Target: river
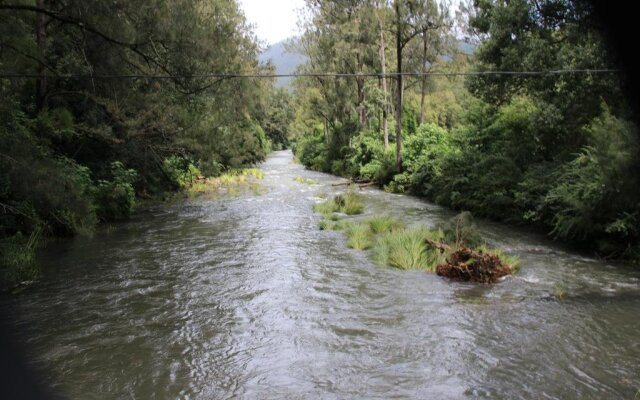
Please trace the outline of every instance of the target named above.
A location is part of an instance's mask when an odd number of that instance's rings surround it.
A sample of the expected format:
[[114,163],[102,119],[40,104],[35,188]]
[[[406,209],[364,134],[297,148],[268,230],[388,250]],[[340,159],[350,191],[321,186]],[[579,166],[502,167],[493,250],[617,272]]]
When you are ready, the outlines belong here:
[[[231,398],[290,399],[398,398],[441,399],[487,398],[504,399],[633,399],[640,386],[640,270],[572,253],[542,236],[491,222],[478,221],[482,233],[494,245],[521,257],[521,273],[493,286],[451,282],[432,274],[381,267],[370,260],[368,253],[348,249],[342,232],[318,230],[320,216],[311,211],[319,193],[333,194],[345,188],[331,186],[339,179],[294,165],[290,151],[274,152],[264,164],[263,193],[213,200],[202,199],[140,211],[128,222],[100,230],[93,238],[79,238],[54,244],[40,255],[45,272],[39,282],[21,293],[0,298],[0,308],[13,319],[13,325],[28,348],[34,365],[44,371],[49,385],[70,399],[108,399]],[[450,218],[454,213],[419,199],[369,188],[362,190],[366,203],[365,215],[388,212],[412,224],[431,226]],[[297,175],[320,182],[313,186],[294,182]]]

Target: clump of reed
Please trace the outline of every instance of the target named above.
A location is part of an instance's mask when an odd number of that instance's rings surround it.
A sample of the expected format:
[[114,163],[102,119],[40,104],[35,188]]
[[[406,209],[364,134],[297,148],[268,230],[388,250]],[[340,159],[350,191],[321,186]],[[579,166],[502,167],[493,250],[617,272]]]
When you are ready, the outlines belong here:
[[371,248],[373,243],[373,234],[368,226],[361,224],[351,225],[346,231],[347,235],[347,246],[354,249],[359,250],[365,250]]
[[369,218],[365,221],[369,226],[369,227],[374,234],[377,234],[386,232],[390,232],[402,229],[405,227],[405,224],[401,221],[390,216],[386,215],[376,215]]
[[419,269],[431,272],[434,272],[437,265],[445,261],[446,257],[440,250],[428,244],[426,240],[431,237],[437,237],[441,236],[441,231],[430,231],[424,228],[414,228],[412,229],[404,229],[397,231],[389,231],[379,236],[375,246],[374,255],[375,259],[382,264],[397,268],[406,270],[413,269]]
[[352,215],[361,214],[364,209],[364,204],[360,195],[354,192],[347,192],[347,193],[339,195],[320,203],[314,205],[314,211],[325,214],[330,214],[336,212],[345,213],[343,214]]

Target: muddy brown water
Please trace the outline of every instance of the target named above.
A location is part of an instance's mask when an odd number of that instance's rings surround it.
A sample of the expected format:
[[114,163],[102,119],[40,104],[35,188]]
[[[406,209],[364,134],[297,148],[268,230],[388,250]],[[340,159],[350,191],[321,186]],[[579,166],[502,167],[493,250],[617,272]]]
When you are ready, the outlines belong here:
[[[571,253],[541,236],[495,223],[479,222],[482,232],[493,244],[521,257],[522,267],[518,276],[493,286],[456,283],[419,271],[400,271],[375,265],[367,253],[347,249],[342,233],[318,230],[319,216],[310,209],[321,193],[330,195],[344,189],[330,185],[339,179],[294,165],[290,151],[274,152],[264,164],[263,195],[245,194],[232,198],[194,200],[140,212],[130,221],[99,232],[91,239],[80,238],[51,245],[41,256],[45,273],[38,283],[19,294],[0,298],[0,306],[29,350],[31,360],[57,392],[73,399],[257,398],[262,399],[428,398],[437,399],[493,398],[498,399],[633,399],[640,388],[640,270]],[[365,189],[366,214],[389,213],[413,224],[432,226],[453,216],[450,211],[412,197]],[[319,181],[315,186],[294,182],[296,175]]]

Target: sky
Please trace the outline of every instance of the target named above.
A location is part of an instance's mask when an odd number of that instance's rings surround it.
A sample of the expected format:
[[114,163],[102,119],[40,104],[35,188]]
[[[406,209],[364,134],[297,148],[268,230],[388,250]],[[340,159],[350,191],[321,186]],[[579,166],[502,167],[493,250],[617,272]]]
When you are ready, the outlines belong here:
[[249,22],[255,25],[255,31],[259,39],[269,44],[273,44],[297,34],[298,10],[303,7],[304,0],[238,0]]

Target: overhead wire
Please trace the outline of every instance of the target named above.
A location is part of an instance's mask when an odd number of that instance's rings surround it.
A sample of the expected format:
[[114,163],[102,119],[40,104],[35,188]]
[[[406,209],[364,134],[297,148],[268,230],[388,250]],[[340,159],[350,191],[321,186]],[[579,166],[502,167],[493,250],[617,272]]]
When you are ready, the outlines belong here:
[[406,77],[441,76],[533,76],[579,74],[617,74],[622,70],[612,69],[563,69],[561,70],[523,71],[483,71],[449,72],[442,71],[422,72],[359,73],[290,73],[286,74],[272,73],[217,73],[188,75],[150,74],[106,75],[78,74],[63,74],[59,75],[39,74],[0,73],[0,79],[63,79],[67,80],[82,79],[101,79],[105,80],[116,79],[196,79],[219,78],[267,78],[265,79],[308,77],[367,78],[394,78],[399,76]]

